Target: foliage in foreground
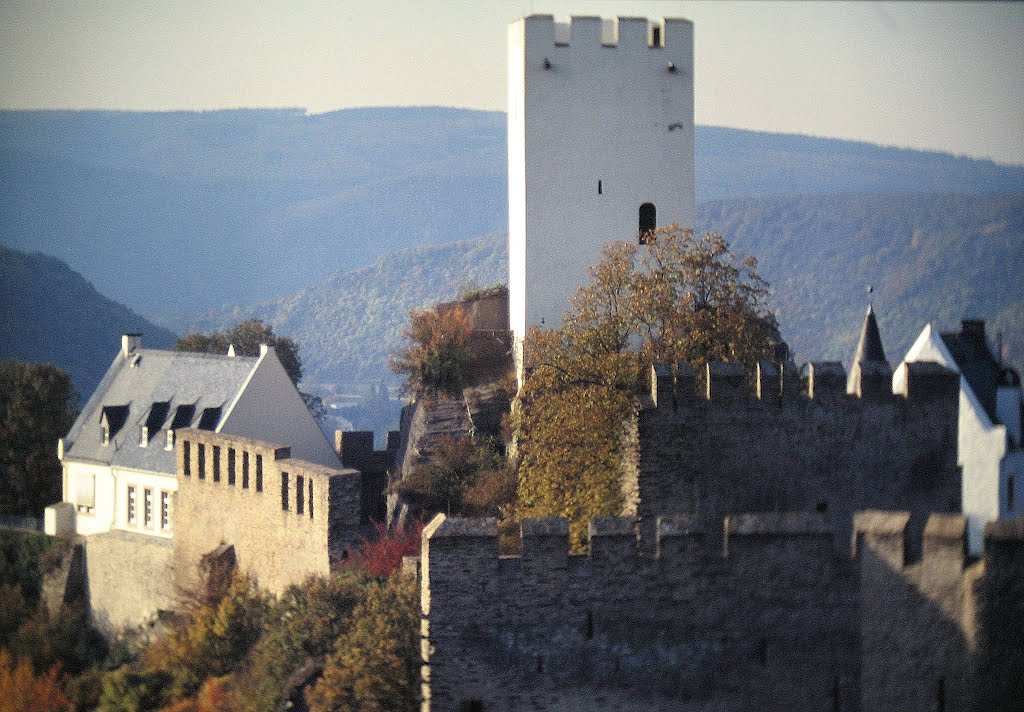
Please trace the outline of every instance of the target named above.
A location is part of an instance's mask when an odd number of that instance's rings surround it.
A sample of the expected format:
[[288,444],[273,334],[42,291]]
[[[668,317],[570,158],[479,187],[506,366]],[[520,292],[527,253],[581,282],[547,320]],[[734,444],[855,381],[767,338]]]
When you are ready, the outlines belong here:
[[322,678],[306,695],[311,712],[386,712],[417,709],[420,688],[419,629],[419,602],[414,580],[410,577],[398,575],[381,582],[372,582],[353,613],[350,627],[338,640],[334,653],[327,659]]
[[569,519],[572,544],[579,549],[585,544],[587,522],[595,516],[620,514],[623,502],[620,480],[623,427],[651,363],[687,361],[698,369],[712,359],[751,365],[760,358],[773,358],[781,343],[777,323],[765,304],[770,286],[757,273],[756,259],[734,255],[721,235],[709,233],[697,238],[691,231],[672,226],[650,233],[646,247],[618,242],[606,247],[603,260],[592,269],[593,282],[577,291],[559,329],[531,329],[524,344],[529,376],[521,389],[513,423],[519,445],[518,516],[563,516]]
[[56,441],[67,434],[77,414],[75,408],[78,397],[66,372],[51,365],[27,363],[11,360],[0,360],[0,513],[28,516],[40,516],[47,505],[61,500],[61,469],[56,453]]

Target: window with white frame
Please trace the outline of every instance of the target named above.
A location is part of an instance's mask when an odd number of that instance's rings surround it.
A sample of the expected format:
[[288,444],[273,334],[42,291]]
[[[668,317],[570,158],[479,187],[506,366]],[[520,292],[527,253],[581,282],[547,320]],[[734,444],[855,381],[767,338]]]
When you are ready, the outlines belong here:
[[127,485],[127,492],[126,500],[127,510],[127,524],[132,526],[136,525],[137,521],[136,508],[137,504],[136,485]]
[[144,493],[144,526],[151,529],[153,525],[153,490],[149,488],[145,488]]
[[171,527],[171,493],[167,491],[160,491],[161,508],[160,529],[163,531],[168,531]]

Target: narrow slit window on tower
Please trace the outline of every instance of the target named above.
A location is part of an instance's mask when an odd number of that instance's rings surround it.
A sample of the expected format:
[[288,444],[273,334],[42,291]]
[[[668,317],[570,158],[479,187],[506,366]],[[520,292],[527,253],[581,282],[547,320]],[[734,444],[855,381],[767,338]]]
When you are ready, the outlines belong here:
[[183,446],[183,455],[182,468],[184,476],[191,476],[191,445],[190,441],[184,441]]
[[228,484],[232,486],[236,485],[236,452],[234,448],[229,448],[227,457],[228,477]]
[[648,244],[653,238],[653,232],[656,228],[656,209],[653,203],[648,202],[641,205],[639,209],[639,240],[640,244]]
[[197,459],[198,477],[201,481],[205,479],[205,445],[200,442],[197,446]]
[[661,28],[658,26],[654,26],[652,29],[652,47],[661,47]]
[[597,189],[598,195],[602,195],[603,193],[603,182],[602,180],[598,180],[598,185]]
[[218,446],[212,446],[212,464],[213,482],[220,482],[221,478],[220,459],[220,454],[221,448]]
[[249,489],[250,484],[249,479],[249,451],[243,451],[242,456],[242,489]]
[[309,518],[312,519],[314,518],[313,496],[313,481],[311,477],[308,482],[308,506]]
[[255,480],[256,478],[255,488],[257,492],[263,492],[263,458],[261,454],[256,454],[255,471]]
[[289,475],[285,472],[281,472],[281,493],[282,511],[289,511]]
[[296,512],[299,516],[304,514],[305,481],[303,475],[297,475],[296,480]]

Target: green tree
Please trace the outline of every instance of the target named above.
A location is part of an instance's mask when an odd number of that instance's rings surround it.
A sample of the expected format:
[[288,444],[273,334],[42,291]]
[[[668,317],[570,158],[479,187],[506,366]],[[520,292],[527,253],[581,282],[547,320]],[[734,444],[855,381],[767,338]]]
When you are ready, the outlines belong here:
[[0,513],[40,516],[47,505],[62,500],[62,474],[56,451],[56,441],[68,432],[76,416],[75,406],[78,398],[67,373],[51,365],[26,363],[4,359],[0,363]]
[[238,692],[234,708],[243,712],[264,712],[283,708],[290,678],[309,661],[319,660],[331,653],[337,640],[347,628],[351,613],[363,595],[368,582],[364,577],[351,571],[334,576],[309,578],[301,585],[288,587],[271,609],[265,632],[253,649],[243,671],[236,677],[231,687]]
[[293,383],[298,384],[302,377],[303,371],[302,363],[299,353],[299,346],[291,337],[274,335],[272,326],[257,319],[248,319],[225,331],[215,331],[208,334],[190,333],[176,341],[176,350],[183,351],[222,354],[227,353],[229,345],[233,345],[236,355],[254,357],[259,355],[261,343],[274,347],[278,357]]
[[443,436],[432,447],[429,460],[409,474],[400,484],[400,489],[412,502],[429,515],[439,512],[477,516],[496,515],[501,506],[512,500],[506,484],[509,477],[505,459],[493,441],[485,438]]
[[406,392],[417,394],[426,393],[460,395],[466,382],[471,358],[469,343],[471,331],[468,317],[461,307],[441,310],[434,309],[414,310],[410,313],[410,326],[402,333],[408,344],[392,356],[390,367],[396,373],[406,375]]
[[696,239],[691,231],[672,226],[652,232],[645,247],[618,242],[605,248],[604,259],[592,269],[593,281],[577,291],[559,329],[531,329],[524,343],[528,376],[519,393],[512,423],[519,448],[517,516],[567,516],[573,545],[578,549],[585,544],[587,522],[596,515],[619,515],[623,505],[621,478],[623,428],[648,367],[654,362],[688,361],[696,367],[715,359],[752,365],[759,358],[771,358],[779,341],[777,322],[765,306],[769,287],[756,271],[756,260],[734,255],[721,235],[710,233]]
[[371,584],[352,615],[350,628],[338,639],[334,652],[327,660],[322,678],[305,694],[312,712],[398,712],[417,709],[420,686],[419,603],[414,579],[407,576],[393,576],[385,581]]

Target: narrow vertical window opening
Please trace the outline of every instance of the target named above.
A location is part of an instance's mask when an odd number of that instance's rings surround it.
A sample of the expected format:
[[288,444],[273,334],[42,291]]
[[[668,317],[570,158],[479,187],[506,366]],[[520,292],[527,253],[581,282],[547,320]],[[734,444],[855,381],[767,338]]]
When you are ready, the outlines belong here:
[[249,481],[249,451],[243,451],[242,456],[242,485],[243,489],[249,489],[250,484]]
[[147,487],[144,491],[144,524],[147,528],[151,528],[153,525],[153,490]]
[[127,523],[133,526],[136,522],[136,487],[130,484],[127,488]]
[[594,636],[594,620],[592,611],[587,611],[586,617],[585,628],[585,636],[587,640],[591,640]]
[[305,503],[304,496],[305,498],[305,483],[303,475],[297,475],[296,480],[296,513],[299,515],[303,515],[305,511],[304,505]]
[[603,194],[603,182],[602,180],[598,180],[598,186],[597,190],[599,196]]
[[938,680],[936,692],[936,708],[937,712],[946,712],[946,693],[944,677],[940,677]]
[[234,448],[229,448],[227,456],[228,478],[228,484],[232,486],[236,485],[236,453]]
[[182,467],[184,476],[191,476],[191,445],[190,441],[184,441],[183,446],[183,462]]
[[256,456],[255,471],[256,484],[255,488],[257,492],[263,492],[263,458],[261,454],[257,454]]
[[166,491],[161,491],[161,530],[165,531],[170,529],[170,493]]
[[212,464],[213,482],[220,482],[221,478],[220,458],[221,448],[218,446],[212,446]]
[[313,481],[311,477],[308,482],[308,506],[309,518],[312,520],[314,517],[313,494]]
[[281,472],[281,493],[282,511],[289,511],[289,475],[285,472]]
[[641,205],[639,209],[639,240],[640,244],[648,244],[653,238],[653,233],[656,228],[657,221],[656,214],[656,209],[653,203],[648,202]]
[[205,445],[201,443],[197,445],[197,457],[198,477],[201,481],[205,479]]

